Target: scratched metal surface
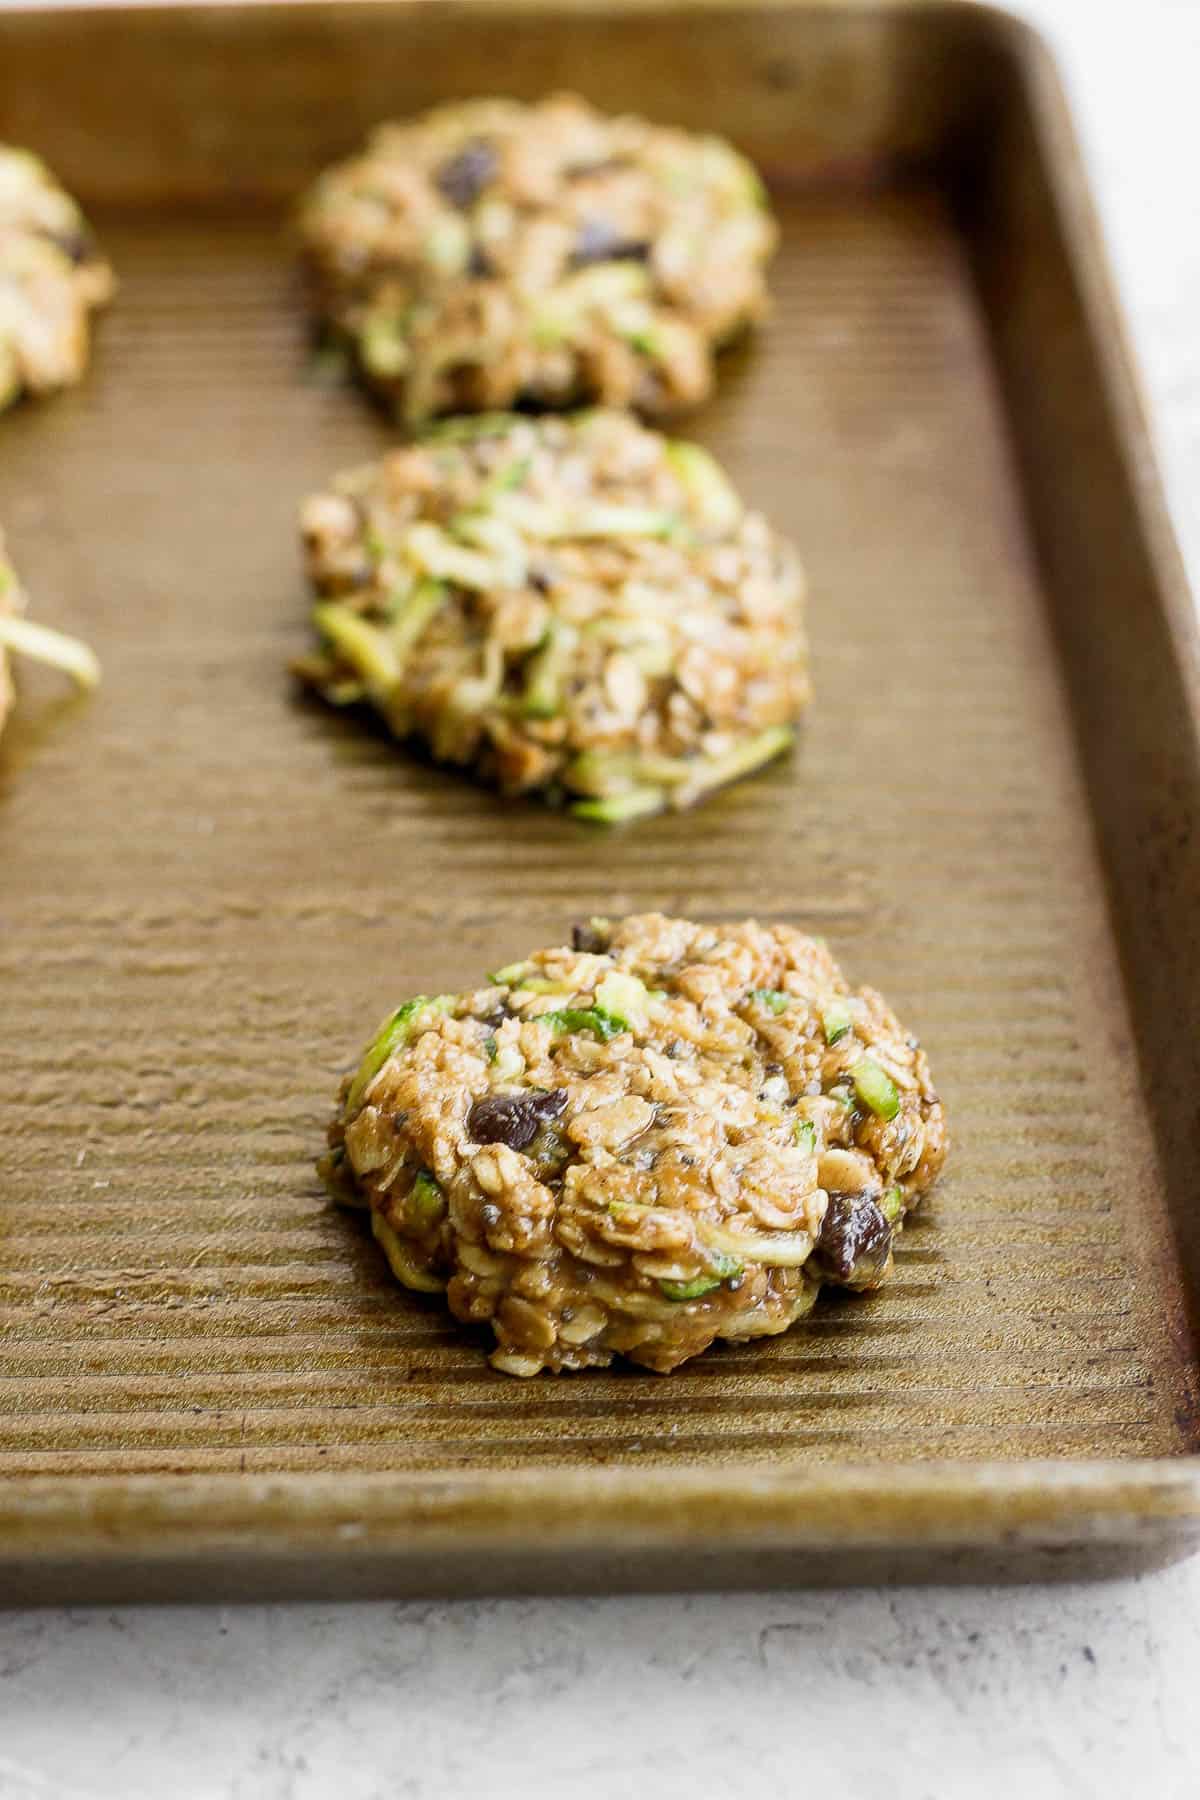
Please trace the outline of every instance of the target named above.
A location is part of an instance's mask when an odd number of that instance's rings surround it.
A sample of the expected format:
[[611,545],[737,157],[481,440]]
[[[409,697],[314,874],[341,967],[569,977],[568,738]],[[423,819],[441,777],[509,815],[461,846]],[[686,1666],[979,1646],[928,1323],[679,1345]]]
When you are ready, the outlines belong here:
[[[386,429],[355,393],[311,381],[288,251],[274,215],[111,214],[98,220],[123,283],[82,390],[6,420],[0,454],[0,512],[39,612],[94,642],[107,676],[95,700],[62,704],[52,683],[29,677],[0,760],[0,1474],[521,1468],[536,1465],[1175,1454],[1195,1447],[1180,1398],[1190,1350],[1167,1329],[1180,1304],[1092,832],[1048,618],[1010,464],[1004,410],[961,241],[933,189],[786,199],[775,319],[694,429],[802,549],[811,578],[817,703],[794,758],[690,815],[604,835],[420,766],[354,721],[297,700],[283,668],[308,637],[293,529],[297,499],[336,468],[378,451]],[[416,989],[452,987],[566,930],[576,915],[655,907],[720,918],[755,913],[825,932],[853,977],[880,985],[926,1042],[955,1134],[948,1174],[902,1241],[894,1282],[875,1297],[823,1301],[813,1321],[770,1343],[718,1350],[666,1380],[630,1371],[522,1384],[489,1371],[480,1340],[391,1282],[359,1223],[328,1208],[312,1169],[339,1072],[386,1006]]]

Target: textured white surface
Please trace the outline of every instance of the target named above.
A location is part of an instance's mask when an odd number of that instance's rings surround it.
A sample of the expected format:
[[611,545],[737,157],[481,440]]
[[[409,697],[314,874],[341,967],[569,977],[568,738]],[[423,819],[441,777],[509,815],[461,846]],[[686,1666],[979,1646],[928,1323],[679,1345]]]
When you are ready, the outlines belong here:
[[[572,1800],[678,1800],[759,1793],[801,1794],[819,1780],[839,1799],[1103,1800],[1110,1795],[1192,1800],[1200,1793],[1200,1559],[1161,1576],[1103,1587],[272,1609],[0,1615],[0,1796],[5,1800],[208,1800],[222,1795],[269,1800],[391,1800],[482,1793],[490,1800],[568,1793]],[[1200,586],[1200,240],[1195,174],[1200,163],[1200,0],[1025,0],[1062,55],[1161,437],[1172,503],[1194,584]]]

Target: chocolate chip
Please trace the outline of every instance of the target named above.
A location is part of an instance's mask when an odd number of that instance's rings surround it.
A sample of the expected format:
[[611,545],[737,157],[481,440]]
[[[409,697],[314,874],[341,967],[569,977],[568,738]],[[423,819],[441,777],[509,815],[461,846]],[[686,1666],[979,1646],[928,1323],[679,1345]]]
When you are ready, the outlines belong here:
[[590,924],[574,924],[572,928],[572,946],[575,951],[594,954],[602,954],[606,951],[608,940],[606,936]]
[[87,229],[78,229],[47,233],[53,243],[77,266],[89,260],[94,254],[94,241]]
[[853,1275],[867,1272],[857,1266],[865,1259],[876,1268],[882,1267],[890,1248],[892,1229],[873,1196],[867,1193],[848,1194],[834,1191],[829,1193],[829,1202],[816,1247],[816,1256],[834,1279],[848,1281]]
[[567,1105],[566,1090],[540,1090],[514,1095],[491,1095],[474,1102],[468,1114],[466,1124],[468,1133],[475,1143],[504,1143],[515,1150],[522,1150],[532,1143],[544,1122],[558,1117]]
[[437,187],[455,205],[461,208],[469,207],[495,176],[498,166],[495,150],[484,139],[474,139],[441,165],[435,177]]
[[571,256],[571,264],[577,267],[596,262],[620,260],[644,261],[648,258],[650,247],[646,241],[627,238],[609,221],[600,216],[588,216],[582,222]]
[[494,266],[484,250],[477,244],[472,246],[466,272],[472,277],[481,279],[492,276],[495,272]]

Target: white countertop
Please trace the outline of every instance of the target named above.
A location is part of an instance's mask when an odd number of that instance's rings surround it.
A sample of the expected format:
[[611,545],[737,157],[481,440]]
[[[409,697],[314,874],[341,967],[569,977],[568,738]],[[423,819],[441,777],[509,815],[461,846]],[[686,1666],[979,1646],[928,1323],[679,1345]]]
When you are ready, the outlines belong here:
[[[50,1611],[0,1615],[0,1800],[198,1800],[227,1795],[266,1800],[394,1800],[479,1793],[491,1800],[569,1795],[571,1800],[705,1800],[712,1795],[801,1794],[819,1780],[840,1800],[1012,1800],[1093,1800],[1153,1793],[1155,1800],[1197,1800],[1200,1784],[1200,1559],[1153,1578],[1091,1587],[595,1600],[104,1612]],[[1025,0],[1023,10],[1049,32],[1063,58],[1157,422],[1175,517],[1195,586],[1200,589],[1200,109],[1200,0]]]

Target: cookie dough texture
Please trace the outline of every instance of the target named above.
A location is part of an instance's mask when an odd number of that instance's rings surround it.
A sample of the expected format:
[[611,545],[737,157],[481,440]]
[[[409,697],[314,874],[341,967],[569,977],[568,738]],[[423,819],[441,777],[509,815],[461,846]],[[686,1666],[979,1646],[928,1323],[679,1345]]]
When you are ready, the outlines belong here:
[[35,155],[25,150],[0,145],[0,410],[26,393],[40,394],[80,381],[88,359],[91,313],[109,299],[114,288],[111,270],[99,251],[78,206]]
[[825,945],[783,925],[703,925],[652,914],[576,927],[572,946],[540,950],[465,993],[415,997],[389,1017],[342,1089],[323,1170],[339,1199],[370,1208],[374,1230],[398,1279],[418,1291],[443,1291],[456,1318],[493,1327],[495,1367],[518,1376],[607,1365],[616,1353],[666,1373],[714,1343],[780,1333],[809,1311],[823,1282],[864,1290],[885,1281],[903,1221],[936,1177],[947,1150],[946,1125],[923,1052],[874,990],[851,991]]
[[333,703],[367,700],[399,738],[417,738],[441,761],[466,765],[506,793],[535,792],[568,802],[580,815],[609,821],[686,805],[782,751],[809,696],[801,571],[792,548],[741,501],[711,457],[697,446],[666,439],[626,414],[604,411],[534,420],[517,416],[451,422],[427,438],[343,479],[304,505],[301,522],[309,573],[321,599],[313,615],[325,648],[297,671]]
[[533,106],[493,99],[448,106],[376,131],[362,154],[326,172],[302,206],[300,232],[319,314],[352,349],[363,376],[410,422],[445,412],[506,408],[518,401],[559,408],[590,399],[661,415],[698,404],[712,391],[715,351],[764,314],[765,270],[777,237],[761,183],[750,163],[723,140],[599,113],[578,98],[558,95]]

